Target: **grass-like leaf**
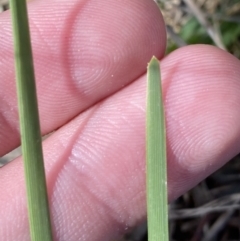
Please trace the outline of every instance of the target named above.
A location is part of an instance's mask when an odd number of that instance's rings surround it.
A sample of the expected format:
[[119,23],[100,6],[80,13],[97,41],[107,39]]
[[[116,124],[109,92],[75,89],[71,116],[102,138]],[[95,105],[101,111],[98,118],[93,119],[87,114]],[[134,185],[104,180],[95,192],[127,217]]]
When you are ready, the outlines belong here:
[[169,240],[168,229],[168,214],[167,191],[166,149],[166,138],[165,125],[164,110],[162,96],[161,80],[159,62],[154,56],[148,65],[147,88],[147,116],[146,125],[147,129],[146,146],[147,172],[147,207],[148,229],[148,241],[165,241]]
[[30,227],[31,239],[33,241],[52,241],[52,235],[46,185],[45,175],[43,159],[39,118],[34,73],[31,47],[26,4],[26,0],[10,0],[10,5],[12,17],[15,55],[15,63],[17,86],[20,123],[22,148],[24,161],[25,177],[27,190],[28,210]]

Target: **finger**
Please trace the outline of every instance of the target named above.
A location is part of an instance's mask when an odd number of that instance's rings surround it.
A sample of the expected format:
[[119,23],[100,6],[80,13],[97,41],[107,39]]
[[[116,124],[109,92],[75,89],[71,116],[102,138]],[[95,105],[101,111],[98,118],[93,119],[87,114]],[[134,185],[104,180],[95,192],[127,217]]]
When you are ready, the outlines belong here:
[[[37,83],[42,130],[44,134],[53,131],[96,102],[112,94],[133,81],[145,71],[147,63],[153,54],[160,58],[164,55],[165,43],[165,27],[159,10],[153,1],[143,0],[136,0],[125,2],[109,0],[101,1],[82,0],[68,1],[43,1],[33,1],[29,5],[29,12]],[[0,148],[1,156],[19,143],[17,135],[18,131],[17,105],[15,92],[13,59],[10,14],[7,12],[0,15],[0,64],[1,68],[0,83],[0,126],[0,142],[4,144]]]
[[240,73],[240,61],[231,55],[214,47],[203,45],[198,45],[180,49],[166,58],[163,65],[164,70],[163,79],[167,80],[165,86],[165,99],[167,114],[168,148],[169,181],[171,184],[168,190],[171,199],[175,199],[188,190],[193,187],[232,158],[239,153],[240,133],[240,125],[237,120],[240,115],[238,110],[240,106],[240,85],[239,81]]
[[[145,206],[145,103],[146,75],[136,82],[85,112],[47,139],[44,145],[49,189],[55,234],[57,240],[112,240],[118,235],[144,218],[146,213]],[[239,78],[240,74],[239,61],[227,53],[213,47],[201,46],[194,46],[181,49],[173,53],[162,61],[163,83],[166,113],[168,141],[168,151],[169,199],[172,200],[196,184],[231,158],[239,151],[240,135],[239,111],[240,99],[240,87]],[[20,160],[10,164],[0,171],[0,181],[4,189],[0,190],[1,219],[0,224],[0,236],[9,240],[29,240],[27,224],[25,199],[23,190],[22,165]]]

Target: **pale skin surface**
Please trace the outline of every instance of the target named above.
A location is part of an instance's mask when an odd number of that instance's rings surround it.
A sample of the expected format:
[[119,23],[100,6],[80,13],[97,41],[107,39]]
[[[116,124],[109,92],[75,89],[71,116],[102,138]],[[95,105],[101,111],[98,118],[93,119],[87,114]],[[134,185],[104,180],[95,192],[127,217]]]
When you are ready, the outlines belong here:
[[[196,45],[180,49],[164,58],[164,53],[166,44],[164,23],[155,3],[151,0],[116,1],[112,0],[96,1],[90,0],[58,1],[41,0],[29,3],[29,9],[42,129],[45,134],[56,129],[54,134],[44,142],[44,152],[55,240],[92,240],[112,240],[122,234],[126,227],[131,227],[146,218],[145,197],[145,123],[146,65],[153,54],[162,60],[161,65],[166,112],[168,143],[168,175],[169,201],[173,200],[191,188],[238,153],[240,144],[240,61],[229,54],[211,46]],[[0,240],[16,241],[29,240],[22,160],[19,158],[8,165],[0,169]],[[0,155],[4,155],[19,144],[19,137],[14,80],[14,74],[9,12],[0,15],[0,144]]]

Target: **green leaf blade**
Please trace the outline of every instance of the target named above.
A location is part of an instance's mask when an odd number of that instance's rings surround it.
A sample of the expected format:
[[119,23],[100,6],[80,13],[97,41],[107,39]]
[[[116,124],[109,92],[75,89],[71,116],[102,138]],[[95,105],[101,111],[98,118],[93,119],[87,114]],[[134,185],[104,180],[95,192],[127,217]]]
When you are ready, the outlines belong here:
[[146,148],[147,170],[146,176],[147,182],[147,205],[148,227],[148,241],[164,241],[169,240],[168,229],[168,214],[167,191],[167,175],[166,152],[166,142],[165,123],[163,102],[160,73],[159,62],[154,56],[148,65],[147,88],[147,110],[146,131],[147,139]]
[[26,0],[11,0],[10,5],[12,16],[14,40],[15,60],[16,77],[18,100],[20,122],[21,138],[22,149],[24,162],[25,179],[27,192],[28,210],[31,238],[32,241],[53,241],[52,234],[47,192],[44,166],[43,159],[39,118],[36,91],[32,54],[28,22]]

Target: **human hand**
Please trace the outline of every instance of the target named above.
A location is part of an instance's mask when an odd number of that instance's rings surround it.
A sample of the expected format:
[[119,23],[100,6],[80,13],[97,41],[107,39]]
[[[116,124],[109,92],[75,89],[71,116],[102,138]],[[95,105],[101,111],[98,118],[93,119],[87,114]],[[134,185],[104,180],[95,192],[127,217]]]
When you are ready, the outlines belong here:
[[[161,64],[167,124],[168,156],[168,179],[169,201],[173,200],[191,188],[238,153],[240,140],[240,82],[240,61],[229,54],[211,46],[198,45],[182,48],[163,58],[166,42],[164,22],[155,3],[151,0],[113,1],[109,0],[101,1],[43,1],[34,1],[29,4],[29,10],[41,120],[43,134],[56,130],[43,144],[54,233],[56,240],[97,240],[112,240],[123,233],[125,228],[134,226],[146,217],[145,198],[145,126],[146,66],[153,54],[162,60]],[[0,64],[1,68],[0,87],[0,154],[3,155],[19,144],[19,134],[14,76],[11,28],[9,12],[0,15]],[[0,236],[2,240],[15,241],[30,240],[29,235],[22,161],[18,158],[0,170]]]

